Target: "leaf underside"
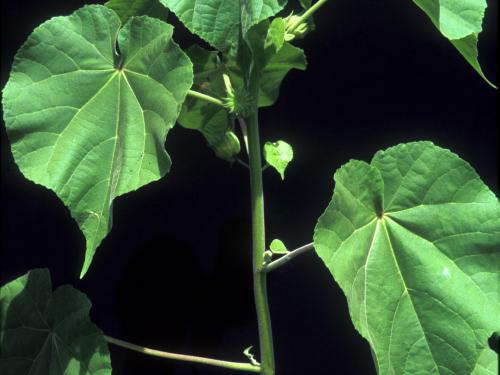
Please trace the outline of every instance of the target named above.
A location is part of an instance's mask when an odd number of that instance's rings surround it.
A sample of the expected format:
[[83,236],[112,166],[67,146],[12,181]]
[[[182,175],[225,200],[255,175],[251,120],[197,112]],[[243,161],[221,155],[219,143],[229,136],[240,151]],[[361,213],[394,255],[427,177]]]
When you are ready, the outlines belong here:
[[462,55],[465,59],[487,83],[493,87],[497,87],[488,80],[483,72],[478,60],[478,50],[477,46],[479,33],[482,31],[482,23],[487,5],[486,0],[413,0],[415,4],[425,12],[435,26],[454,46]]
[[159,0],[178,17],[191,32],[197,35],[206,41],[215,48],[222,52],[237,51],[240,40],[252,26],[274,15],[281,10],[286,4],[287,0]]
[[105,6],[111,9],[119,16],[122,23],[126,23],[128,19],[134,16],[142,16],[144,15],[160,19],[161,20],[166,21],[169,13],[167,9],[157,0],[110,0],[105,3]]
[[470,165],[449,151],[438,147],[429,142],[417,142],[397,146],[377,153],[370,164],[360,161],[351,161],[336,172],[333,199],[317,225],[314,238],[315,249],[347,297],[352,320],[356,328],[371,345],[380,374],[487,374],[485,367],[496,368],[498,364],[495,353],[488,348],[487,339],[495,331],[500,330],[500,314],[498,281],[500,269],[500,205],[498,199],[483,183]]
[[172,27],[160,20],[147,17],[132,17],[121,29],[120,18],[111,10],[99,4],[81,8],[69,16],[53,18],[35,29],[16,55],[10,78],[3,92],[3,106],[5,122],[15,160],[25,177],[54,191],[69,209],[86,238],[86,251],[81,276],[87,271],[97,247],[110,230],[112,202],[115,198],[160,178],[168,172],[171,161],[164,148],[167,132],[174,124],[186,94],[192,83],[192,66],[188,58],[172,40]]
[[60,287],[53,292],[48,270],[36,269],[0,288],[0,374],[5,375],[20,375],[24,374],[37,375],[111,375],[111,366],[109,352],[103,334],[89,319],[90,302],[85,295],[68,285]]

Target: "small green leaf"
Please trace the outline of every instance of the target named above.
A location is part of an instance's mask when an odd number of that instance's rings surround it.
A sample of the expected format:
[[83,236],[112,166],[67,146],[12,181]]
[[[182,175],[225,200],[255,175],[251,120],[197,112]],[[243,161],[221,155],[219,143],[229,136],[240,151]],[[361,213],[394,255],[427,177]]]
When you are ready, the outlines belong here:
[[293,150],[291,146],[287,143],[281,140],[276,142],[266,142],[264,146],[264,157],[267,162],[268,163],[277,170],[283,180],[285,171],[289,163],[293,158]]
[[282,241],[278,239],[274,239],[271,243],[270,246],[270,250],[275,254],[285,254],[289,253],[289,252],[285,245]]
[[270,57],[274,56],[282,47],[284,43],[285,31],[285,21],[281,17],[277,17],[272,20],[270,25],[266,36],[264,49],[271,52],[267,52]]
[[169,13],[167,8],[160,3],[159,0],[109,0],[104,5],[116,12],[120,18],[121,22],[124,24],[130,17],[137,16],[142,16],[144,15],[160,19],[161,20],[166,21]]
[[249,0],[243,1],[229,0],[160,0],[163,4],[176,14],[183,23],[191,32],[199,36],[221,52],[237,51],[241,36],[245,37],[247,32],[252,26],[278,13],[286,4],[287,0]]
[[108,348],[103,333],[90,321],[89,314],[91,304],[86,296],[69,285],[61,286],[53,292],[48,269],[36,269],[0,287],[0,373],[4,375],[41,374],[59,375],[68,374],[91,375],[111,375],[111,364]]
[[498,277],[500,270],[500,202],[481,180],[471,166],[456,155],[429,142],[416,142],[397,146],[377,153],[370,164],[360,161],[350,161],[335,173],[335,188],[332,200],[316,226],[313,246],[346,295],[352,320],[356,329],[370,342],[379,374],[472,374],[480,363],[494,369],[498,364],[495,354],[488,347],[488,337],[500,328]]
[[482,26],[485,10],[487,6],[486,0],[413,0],[415,4],[421,8],[428,16],[444,37],[445,36],[463,56],[466,60],[489,85],[496,87],[485,76],[478,61],[478,51],[477,46],[479,33],[482,31]]
[[[115,198],[160,178],[169,171],[171,160],[164,148],[167,133],[174,124],[193,79],[192,65],[188,58],[172,40],[172,26],[151,17],[133,17],[120,29],[120,20],[112,10],[100,5],[85,6],[68,17],[56,17],[37,27],[16,55],[9,80],[3,92],[4,117],[15,160],[25,177],[54,191],[69,209],[86,238],[86,254],[81,276],[88,270],[97,247],[110,230],[112,224],[111,209]],[[120,55],[115,51],[118,43]]]

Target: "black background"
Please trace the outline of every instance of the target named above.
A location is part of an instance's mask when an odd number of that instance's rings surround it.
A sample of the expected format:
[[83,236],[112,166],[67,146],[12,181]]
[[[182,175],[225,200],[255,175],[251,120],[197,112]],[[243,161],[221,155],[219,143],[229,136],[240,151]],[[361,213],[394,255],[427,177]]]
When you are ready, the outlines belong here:
[[[51,192],[24,179],[13,161],[3,125],[1,130],[2,224],[1,283],[8,281],[35,267],[50,267],[54,285],[70,283],[85,292],[93,302],[92,318],[107,334],[160,349],[244,361],[242,350],[249,345],[258,346],[251,284],[248,174],[242,166],[229,164],[213,156],[200,134],[177,127],[169,134],[166,146],[173,160],[172,171],[163,179],[114,201],[114,228],[99,248],[86,278],[78,280],[84,249],[84,239],[62,203]],[[333,171],[351,158],[369,160],[376,151],[402,142],[425,139],[450,149],[469,161],[497,194],[497,122],[496,91],[486,85],[411,1],[332,0],[316,16],[317,29],[299,44],[304,47],[309,61],[308,72],[293,71],[284,81],[277,105],[261,112],[262,140],[285,140],[294,146],[295,158],[287,170],[285,183],[270,169],[264,174],[268,239],[281,237],[291,249],[311,241],[315,222],[331,198]],[[368,345],[352,327],[344,296],[315,253],[307,253],[269,276],[269,296],[273,320],[278,374],[375,374]],[[68,14],[89,1],[2,1],[2,64],[1,83],[4,87],[15,52],[36,25],[53,16]],[[153,358],[111,347],[114,374],[232,374],[224,370]],[[496,83],[496,3],[491,0],[480,42],[480,60],[487,76]],[[195,40],[180,26],[174,36],[184,48]]]

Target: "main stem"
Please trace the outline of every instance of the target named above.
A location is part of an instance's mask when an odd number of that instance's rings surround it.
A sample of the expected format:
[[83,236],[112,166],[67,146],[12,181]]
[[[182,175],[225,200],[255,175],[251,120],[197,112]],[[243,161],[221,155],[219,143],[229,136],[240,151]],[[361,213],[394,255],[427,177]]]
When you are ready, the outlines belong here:
[[[250,177],[251,191],[252,229],[253,271],[253,281],[260,347],[261,375],[274,375],[275,371],[274,355],[271,322],[267,296],[267,277],[264,264],[265,238],[264,201],[262,174],[261,149],[258,122],[258,110],[256,105],[252,114],[247,118]],[[255,78],[250,81],[250,92],[256,95],[258,86],[258,78]]]

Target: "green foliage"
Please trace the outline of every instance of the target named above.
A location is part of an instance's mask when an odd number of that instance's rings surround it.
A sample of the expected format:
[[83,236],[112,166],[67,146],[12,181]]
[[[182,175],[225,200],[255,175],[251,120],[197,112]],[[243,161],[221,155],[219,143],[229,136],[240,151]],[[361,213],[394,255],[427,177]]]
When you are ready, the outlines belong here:
[[429,142],[417,142],[397,146],[377,153],[370,164],[360,161],[350,161],[335,173],[335,188],[332,201],[319,220],[315,231],[314,242],[316,250],[346,295],[352,320],[357,330],[370,342],[380,374],[439,374],[444,373],[469,374],[477,367],[479,357],[484,366],[491,366],[494,354],[487,346],[487,338],[500,327],[498,288],[498,274],[500,270],[500,203],[493,193],[484,185],[470,165],[449,151],[435,146]]
[[285,0],[256,0],[238,1],[216,0],[160,0],[163,4],[179,17],[179,18],[190,31],[203,39],[219,51],[226,52],[237,53],[241,39],[246,37],[246,34],[251,27],[264,20],[274,15],[284,7],[287,1]]
[[486,0],[413,0],[430,18],[433,23],[439,30],[455,47],[463,56],[466,60],[488,84],[495,87],[486,77],[483,72],[478,61],[478,53],[477,46],[479,33],[482,31],[482,26],[485,10],[487,6]]
[[117,13],[122,23],[126,23],[130,17],[137,16],[142,16],[144,15],[154,17],[164,21],[166,20],[169,13],[167,8],[166,8],[157,0],[110,0],[104,4]]
[[4,375],[20,375],[24,374],[43,375],[49,374],[54,375],[72,374],[87,375],[104,375],[111,374],[111,365],[107,345],[102,333],[89,319],[90,302],[85,295],[68,285],[59,287],[53,293],[49,272],[44,269],[36,269],[0,287],[0,373]]
[[[86,237],[86,251],[81,277],[87,272],[97,247],[111,229],[113,199],[163,177],[172,163],[164,148],[167,133],[177,120],[183,127],[200,132],[218,157],[233,162],[241,147],[234,128],[237,118],[247,119],[252,190],[255,291],[260,334],[262,375],[275,374],[265,286],[265,268],[273,255],[289,253],[282,240],[274,239],[266,252],[265,245],[260,146],[256,111],[277,102],[281,82],[291,69],[305,70],[307,64],[304,52],[290,43],[315,28],[310,15],[326,2],[299,1],[304,17],[292,13],[287,17],[273,17],[286,6],[287,0],[109,0],[105,5],[86,6],[66,17],[56,17],[36,28],[17,54],[3,96],[4,116],[16,163],[25,177],[52,190],[64,203]],[[499,361],[486,342],[491,332],[500,331],[498,276],[500,269],[500,203],[468,164],[455,155],[426,141],[397,146],[377,153],[370,164],[353,160],[336,172],[333,199],[316,226],[314,246],[347,297],[354,326],[370,342],[379,374],[434,374],[449,373],[481,375],[495,372]],[[66,285],[53,292],[48,271],[35,270],[0,288],[0,373],[5,374],[108,374],[112,371],[104,336],[88,319],[90,304],[84,295]],[[413,0],[488,83],[478,62],[477,43],[486,6],[485,0]],[[219,51],[193,46],[184,53],[172,40],[173,28],[164,21],[170,8],[186,27]],[[293,156],[292,147],[284,141],[267,142],[262,150],[266,161],[283,176]],[[243,352],[254,366],[259,365],[248,348]],[[248,371],[248,366],[235,366]]]
[[287,143],[280,140],[276,142],[266,142],[264,146],[264,157],[267,163],[273,167],[280,175],[283,181],[285,176],[284,174],[288,164],[292,161],[293,157],[293,150],[291,146]]
[[279,239],[275,239],[271,242],[270,246],[270,250],[271,250],[273,254],[283,255],[288,253],[289,252],[284,243]]
[[[174,124],[185,96],[192,83],[192,66],[188,58],[172,40],[172,27],[162,21],[147,17],[132,17],[120,30],[120,20],[114,12],[103,6],[85,6],[68,17],[56,17],[36,29],[17,53],[9,81],[3,92],[4,116],[15,159],[23,174],[29,179],[54,191],[69,209],[86,238],[86,254],[81,276],[86,273],[96,249],[111,227],[111,210],[113,199],[158,179],[169,171],[171,161],[163,146],[168,131]],[[120,55],[115,54],[115,43],[118,43]]]
[[[184,104],[180,115],[178,119],[179,124],[186,128],[200,131],[206,139],[209,145],[214,151],[217,156],[225,160],[232,161],[236,155],[240,152],[240,143],[234,132],[234,119],[227,109],[193,97],[188,97]],[[216,97],[223,97],[227,94],[223,78],[223,68],[219,60],[216,52],[207,50],[201,47],[195,45],[185,50],[193,63],[194,79],[194,88],[198,91]]]
[[[294,46],[289,43],[284,43],[282,47],[270,60],[263,69],[260,75],[259,95],[257,99],[259,107],[265,107],[273,105],[279,97],[279,90],[281,83],[291,69],[306,70],[307,62],[303,51],[299,48]],[[226,64],[228,72],[234,87],[243,87],[245,74],[240,67],[235,64]]]

